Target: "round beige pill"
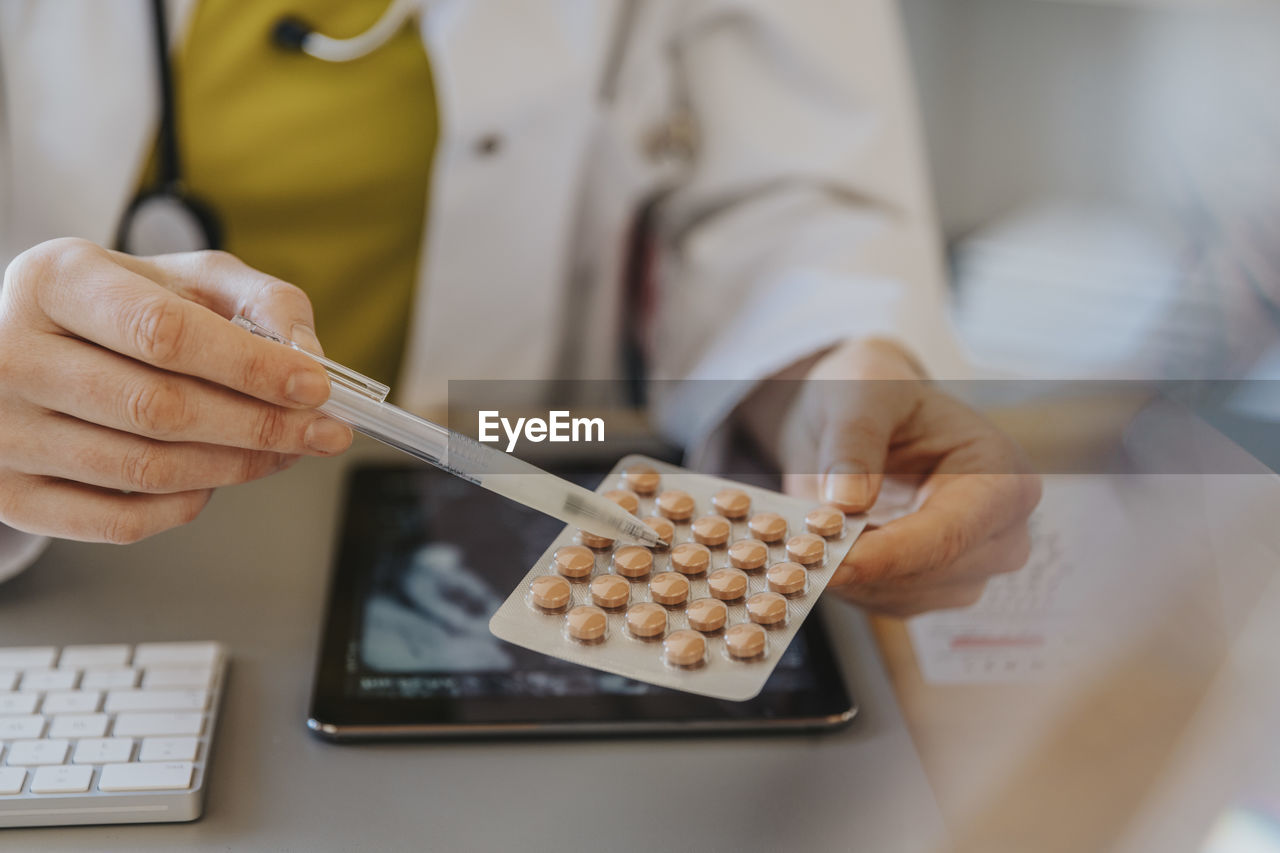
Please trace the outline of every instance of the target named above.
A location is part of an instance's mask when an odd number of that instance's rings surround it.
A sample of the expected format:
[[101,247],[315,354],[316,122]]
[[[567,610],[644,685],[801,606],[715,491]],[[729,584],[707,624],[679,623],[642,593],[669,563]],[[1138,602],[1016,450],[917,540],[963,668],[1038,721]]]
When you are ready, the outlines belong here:
[[580,545],[570,545],[559,548],[554,554],[553,563],[557,572],[565,577],[574,578],[581,578],[590,575],[594,566],[594,554],[587,548]]
[[725,517],[731,519],[738,519],[746,517],[750,509],[751,503],[750,498],[747,493],[739,489],[727,488],[720,491],[712,497],[712,506]]
[[793,535],[786,543],[786,551],[789,558],[795,562],[808,566],[822,561],[824,552],[824,542],[822,538],[811,533]]
[[571,589],[569,583],[560,577],[549,575],[534,578],[530,585],[530,601],[539,608],[555,611],[562,609],[567,605],[571,597]]
[[660,636],[665,632],[667,625],[667,613],[662,607],[656,604],[646,602],[634,605],[627,612],[625,618],[627,629],[634,636],[647,639]]
[[714,632],[723,628],[727,620],[728,612],[727,606],[721,601],[714,599],[699,599],[689,603],[686,613],[690,627],[696,630],[706,632]]
[[764,625],[772,625],[780,623],[785,619],[787,611],[786,599],[774,592],[759,592],[747,599],[746,606],[748,615],[752,621]]
[[604,550],[610,548],[614,543],[613,539],[596,535],[584,530],[579,530],[575,537],[578,542],[589,548],[597,550]]
[[625,482],[633,491],[641,495],[650,495],[656,492],[660,484],[660,475],[655,469],[646,465],[635,465],[626,469],[623,476]]
[[689,592],[689,582],[684,576],[673,572],[663,572],[654,576],[650,583],[650,592],[654,602],[665,605],[678,605],[683,603],[687,600]]
[[813,509],[805,517],[805,524],[808,531],[823,537],[832,537],[837,536],[842,532],[845,518],[843,511],[836,507],[828,505],[823,505]]
[[769,568],[766,574],[769,589],[779,594],[788,595],[799,593],[805,589],[807,573],[803,566],[794,562],[782,562],[774,565]]
[[692,523],[691,528],[695,541],[704,545],[715,547],[724,545],[727,541],[731,531],[731,525],[724,517],[713,515],[699,517]]
[[691,630],[676,630],[666,637],[663,645],[665,657],[669,664],[686,667],[699,665],[704,661],[706,653],[706,640],[701,634]]
[[725,648],[731,657],[742,660],[748,660],[761,658],[765,652],[767,638],[764,630],[758,625],[747,623],[742,623],[729,628],[724,637]]
[[590,582],[590,590],[593,602],[601,608],[612,609],[623,607],[628,603],[630,595],[630,584],[622,577],[615,575],[599,575]]
[[780,541],[786,533],[787,527],[786,521],[781,515],[771,512],[765,512],[754,515],[748,522],[748,528],[757,539],[767,543]]
[[653,555],[648,549],[641,546],[625,546],[618,549],[613,555],[612,560],[613,569],[616,574],[629,578],[637,578],[647,576],[652,569],[653,563]]
[[658,495],[655,502],[657,508],[660,514],[674,521],[681,521],[689,519],[693,514],[695,502],[692,496],[686,492],[679,490],[668,490]]
[[590,605],[580,605],[569,610],[565,617],[565,623],[566,631],[571,638],[587,642],[602,640],[606,631],[607,619],[605,612],[598,607]]
[[670,559],[672,568],[684,575],[699,575],[707,571],[710,566],[711,558],[710,550],[704,545],[696,543],[684,542],[672,549]]
[[746,575],[741,570],[730,568],[721,568],[711,573],[707,579],[708,589],[713,598],[725,601],[735,601],[743,597],[746,593],[748,584]]
[[628,512],[634,514],[639,508],[639,500],[636,494],[632,491],[621,489],[605,491],[602,496],[607,498],[621,507]]
[[643,519],[644,523],[648,526],[664,541],[665,545],[669,547],[673,540],[675,533],[675,528],[672,522],[665,518],[658,516],[651,516]]
[[751,539],[744,539],[733,543],[728,550],[730,564],[737,568],[749,571],[758,570],[763,568],[768,558],[768,546],[759,540]]

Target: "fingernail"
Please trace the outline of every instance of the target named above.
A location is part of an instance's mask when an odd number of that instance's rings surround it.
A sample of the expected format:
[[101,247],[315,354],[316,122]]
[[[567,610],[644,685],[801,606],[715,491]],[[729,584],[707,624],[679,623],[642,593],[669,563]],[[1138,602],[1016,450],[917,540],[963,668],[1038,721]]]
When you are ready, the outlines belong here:
[[285,392],[288,399],[303,406],[317,406],[328,400],[329,388],[327,377],[317,369],[297,371],[290,375],[286,383]]
[[303,349],[318,355],[323,355],[323,349],[314,330],[310,325],[303,323],[294,323],[289,336],[293,342]]
[[865,509],[870,495],[870,480],[865,468],[852,463],[840,462],[833,465],[827,470],[824,495],[826,500],[843,508],[851,508],[857,510]]
[[308,427],[304,436],[304,443],[310,449],[316,452],[328,455],[338,453],[346,449],[350,443],[351,437],[350,430],[342,424],[327,418],[317,418]]

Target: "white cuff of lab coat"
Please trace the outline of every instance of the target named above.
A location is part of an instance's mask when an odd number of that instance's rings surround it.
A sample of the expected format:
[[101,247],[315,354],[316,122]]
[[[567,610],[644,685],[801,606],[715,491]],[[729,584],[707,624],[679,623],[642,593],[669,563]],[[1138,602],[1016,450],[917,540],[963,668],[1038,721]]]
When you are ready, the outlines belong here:
[[656,399],[656,419],[661,431],[686,448],[686,462],[690,467],[713,468],[722,448],[723,429],[733,411],[761,380],[842,341],[874,337],[894,341],[916,357],[931,378],[960,378],[968,372],[961,351],[943,312],[923,307],[919,299],[912,299],[902,282],[878,278],[852,280],[847,275],[812,269],[790,271],[772,287],[763,289],[720,334],[687,378],[694,381],[671,383],[670,392]]
[[28,534],[0,524],[0,583],[20,572],[36,560],[48,546],[50,539],[46,537]]

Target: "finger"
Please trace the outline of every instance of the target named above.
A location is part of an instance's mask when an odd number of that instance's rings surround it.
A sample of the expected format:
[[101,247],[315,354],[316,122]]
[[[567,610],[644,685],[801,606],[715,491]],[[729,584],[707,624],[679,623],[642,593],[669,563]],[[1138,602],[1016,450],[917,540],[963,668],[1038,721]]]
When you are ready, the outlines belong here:
[[262,326],[286,337],[311,352],[324,354],[316,335],[313,308],[309,299],[300,288],[251,267],[235,256],[222,251],[205,251],[146,257],[137,257],[122,253],[113,253],[113,257],[123,266],[165,286],[187,299],[194,301],[227,318],[242,315]]
[[977,603],[985,590],[985,581],[968,581],[962,583],[936,586],[925,590],[910,591],[841,587],[830,590],[837,597],[877,614],[900,618],[907,618],[935,610],[969,607]]
[[89,424],[66,416],[43,415],[37,428],[19,428],[8,432],[3,441],[5,458],[13,461],[10,467],[24,474],[46,476],[117,490],[163,494],[211,488],[254,480],[280,471],[292,464],[296,456],[203,444],[160,442]]
[[822,498],[847,512],[862,512],[873,506],[880,488],[895,427],[909,416],[916,395],[913,382],[867,380],[847,383],[820,436],[818,471],[822,472]]
[[[946,580],[959,582],[985,580],[993,576],[1015,572],[1025,566],[1031,554],[1032,544],[1029,530],[1025,524],[1016,524],[958,559],[943,573]],[[926,572],[922,579],[936,577],[935,573]]]
[[929,479],[925,487],[932,486],[931,492],[919,509],[859,537],[832,578],[832,583],[862,585],[948,566],[987,540],[1026,520],[1039,498],[1039,479],[1033,475],[997,474],[962,474]]
[[[316,407],[328,399],[329,387],[325,370],[309,356],[238,329],[213,310],[184,298],[137,273],[115,264],[100,247],[79,244],[65,250],[73,256],[64,260],[50,285],[37,290],[40,307],[51,321],[67,331],[129,357],[169,371],[205,379],[268,402],[297,407]],[[245,283],[227,280],[217,285],[230,293],[246,288]]]
[[212,495],[211,489],[168,494],[124,494],[87,485],[42,477],[6,477],[4,490],[0,492],[0,517],[7,525],[28,533],[84,541],[128,544],[194,520]]
[[12,355],[16,388],[32,403],[94,424],[159,440],[196,442],[291,454],[304,453],[335,454],[347,449],[352,433],[346,426],[309,410],[288,409],[251,398],[196,379],[155,369],[102,348],[61,336],[41,336],[39,343]]

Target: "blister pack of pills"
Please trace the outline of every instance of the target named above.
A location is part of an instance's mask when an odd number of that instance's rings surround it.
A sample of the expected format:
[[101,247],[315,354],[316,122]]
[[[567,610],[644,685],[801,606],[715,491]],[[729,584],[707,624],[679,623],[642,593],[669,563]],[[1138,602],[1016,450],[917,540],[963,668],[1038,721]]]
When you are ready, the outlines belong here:
[[616,542],[568,527],[561,532],[490,621],[490,630],[498,638],[560,659],[661,686],[722,699],[742,701],[756,696],[865,524],[861,516],[848,517],[835,508],[687,470],[640,456],[628,456],[619,462],[597,490],[641,518],[667,542],[666,547],[653,549]]

